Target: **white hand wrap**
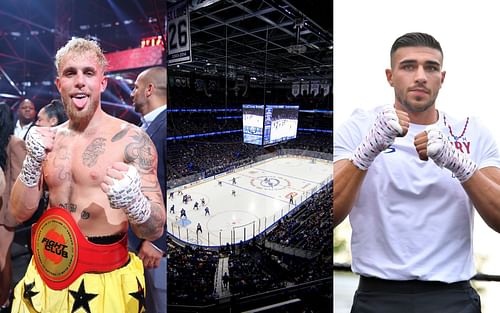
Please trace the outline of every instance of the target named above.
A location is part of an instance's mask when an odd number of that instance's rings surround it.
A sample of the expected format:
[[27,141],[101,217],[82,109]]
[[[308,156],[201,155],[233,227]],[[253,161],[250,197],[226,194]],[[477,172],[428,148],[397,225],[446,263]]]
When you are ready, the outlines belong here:
[[141,191],[141,183],[139,174],[134,166],[129,166],[127,173],[124,174],[124,178],[120,180],[113,179],[113,184],[107,194],[112,208],[124,210],[127,215],[130,222],[134,224],[141,224],[145,222],[149,219],[151,212],[151,204]]
[[43,161],[46,157],[46,153],[44,145],[42,143],[42,139],[40,133],[34,128],[29,131],[27,136],[26,141],[27,154],[24,160],[22,168],[20,173],[19,178],[27,187],[33,187],[37,185],[39,181],[41,174],[41,165]]
[[461,183],[467,181],[474,173],[478,169],[477,164],[464,153],[455,148],[445,137],[441,131],[434,125],[426,127],[427,138],[428,136],[427,151],[427,155],[440,167],[445,167],[451,171]]
[[378,154],[390,146],[398,135],[402,135],[403,131],[398,119],[394,106],[386,106],[377,116],[374,124],[363,141],[361,143],[356,149],[350,158],[355,166],[362,170],[367,170]]

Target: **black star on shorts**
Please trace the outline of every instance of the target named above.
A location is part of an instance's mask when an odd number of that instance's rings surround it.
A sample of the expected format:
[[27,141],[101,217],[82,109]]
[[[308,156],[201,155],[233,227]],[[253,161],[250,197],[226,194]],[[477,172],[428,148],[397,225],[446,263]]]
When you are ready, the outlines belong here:
[[97,295],[98,294],[94,294],[86,293],[83,278],[77,292],[70,290],[69,291],[71,295],[75,300],[73,304],[71,313],[73,313],[81,307],[88,313],[91,313],[89,306],[89,301],[96,297]]
[[28,284],[24,283],[24,291],[23,295],[24,299],[28,300],[31,305],[32,307],[33,305],[32,298],[38,294],[40,292],[35,292],[31,290],[35,287],[35,283],[34,282]]
[[142,308],[145,306],[144,289],[137,278],[136,277],[138,287],[138,291],[131,293],[128,294],[130,295],[138,300],[139,303],[138,308],[138,313],[142,312]]

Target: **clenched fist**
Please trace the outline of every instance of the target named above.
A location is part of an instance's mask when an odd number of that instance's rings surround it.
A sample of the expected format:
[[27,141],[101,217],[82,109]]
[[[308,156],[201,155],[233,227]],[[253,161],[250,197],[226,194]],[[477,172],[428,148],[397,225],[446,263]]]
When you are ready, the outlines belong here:
[[468,155],[456,149],[446,138],[436,125],[431,125],[426,128],[426,130],[416,135],[414,141],[414,145],[418,154],[420,159],[426,161],[430,158],[440,167],[444,167],[450,170],[461,183],[463,183],[471,177],[478,168],[476,163],[468,157]]
[[141,178],[137,170],[134,166],[126,164],[122,162],[114,162],[110,168],[108,168],[101,184],[101,189],[107,194],[110,204],[113,209],[122,209],[127,215],[130,222],[136,224],[142,224],[148,219],[151,213],[151,204],[141,191]]
[[46,127],[38,127],[34,126],[29,131],[26,138],[26,144],[27,154],[23,164],[19,178],[27,187],[33,187],[38,184],[41,174],[41,164],[45,159],[48,152],[53,150],[56,133],[57,132],[56,128]]
[[401,137],[407,134],[410,120],[408,115],[405,111],[397,110],[392,106],[385,106],[378,114],[372,127],[365,138],[357,148],[351,157],[353,164],[361,170],[367,170],[376,157],[383,151],[393,144],[396,137]]

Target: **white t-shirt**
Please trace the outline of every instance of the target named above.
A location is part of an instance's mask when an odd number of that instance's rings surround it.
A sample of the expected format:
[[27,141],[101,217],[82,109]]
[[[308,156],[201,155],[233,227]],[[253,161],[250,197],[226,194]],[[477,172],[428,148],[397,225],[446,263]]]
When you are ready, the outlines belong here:
[[[362,275],[395,280],[418,280],[452,282],[470,279],[475,273],[473,254],[473,225],[474,209],[471,201],[459,182],[448,169],[438,167],[432,160],[420,161],[413,143],[415,135],[424,130],[427,125],[410,124],[408,134],[404,137],[398,137],[392,146],[378,155],[368,170],[357,199],[350,213],[349,218],[353,231],[351,243],[352,255],[352,268],[354,272]],[[456,147],[466,153],[482,168],[490,166],[500,167],[500,157],[495,140],[490,132],[475,118],[456,119],[440,111],[437,125],[441,130]],[[335,130],[334,145],[334,161],[348,158],[360,143],[374,123],[376,115],[382,108],[381,106],[369,111],[356,110],[348,121]],[[452,134],[460,138],[454,139]]]
[[19,138],[24,140],[24,136],[25,136],[30,127],[33,122],[23,126],[21,126],[19,119],[16,123],[14,131],[14,135]]

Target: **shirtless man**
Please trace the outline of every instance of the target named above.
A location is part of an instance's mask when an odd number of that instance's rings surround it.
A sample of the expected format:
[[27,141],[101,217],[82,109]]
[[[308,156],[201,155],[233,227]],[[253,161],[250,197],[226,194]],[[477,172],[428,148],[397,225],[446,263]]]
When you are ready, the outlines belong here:
[[69,120],[63,124],[54,128],[36,127],[30,131],[26,141],[28,153],[11,195],[11,211],[20,222],[28,219],[36,210],[43,183],[47,185],[50,195],[49,208],[35,225],[32,235],[34,254],[25,276],[16,287],[12,312],[31,312],[31,305],[38,312],[74,312],[80,307],[90,312],[144,312],[144,288],[143,265],[135,255],[127,252],[127,231],[129,223],[136,236],[153,241],[162,235],[165,218],[165,208],[156,174],[157,162],[157,153],[148,135],[138,127],[106,114],[101,107],[100,98],[107,85],[107,79],[104,75],[107,63],[101,50],[96,42],[76,38],[71,40],[56,53],[57,84]]

